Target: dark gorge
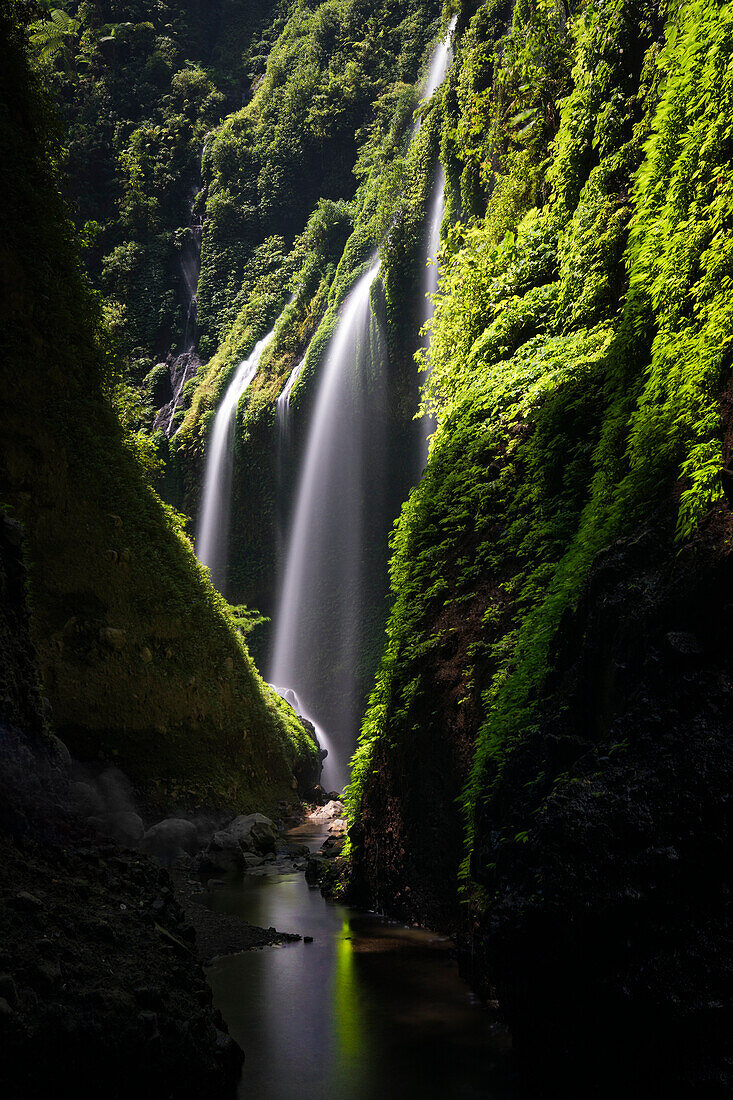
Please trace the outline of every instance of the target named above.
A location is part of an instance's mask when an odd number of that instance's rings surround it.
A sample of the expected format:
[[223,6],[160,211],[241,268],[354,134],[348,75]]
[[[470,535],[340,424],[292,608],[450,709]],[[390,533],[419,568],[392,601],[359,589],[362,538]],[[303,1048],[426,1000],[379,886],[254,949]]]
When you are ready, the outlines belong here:
[[8,0],[0,15],[4,170],[0,424],[0,1085],[4,1097],[290,1097],[728,1097],[732,1062],[731,811],[733,693],[730,345],[733,338],[733,4],[712,0],[156,0]]

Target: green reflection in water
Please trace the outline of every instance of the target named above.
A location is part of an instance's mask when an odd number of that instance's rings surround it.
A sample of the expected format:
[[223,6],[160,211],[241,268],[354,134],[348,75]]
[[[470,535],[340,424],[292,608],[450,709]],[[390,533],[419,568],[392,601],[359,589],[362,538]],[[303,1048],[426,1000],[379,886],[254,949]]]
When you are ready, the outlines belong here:
[[335,938],[336,954],[336,964],[334,970],[333,998],[335,1042],[336,1052],[335,1064],[337,1076],[345,1078],[341,1084],[348,1082],[352,1089],[358,1088],[363,1074],[366,1020],[360,998],[349,920],[345,917]]

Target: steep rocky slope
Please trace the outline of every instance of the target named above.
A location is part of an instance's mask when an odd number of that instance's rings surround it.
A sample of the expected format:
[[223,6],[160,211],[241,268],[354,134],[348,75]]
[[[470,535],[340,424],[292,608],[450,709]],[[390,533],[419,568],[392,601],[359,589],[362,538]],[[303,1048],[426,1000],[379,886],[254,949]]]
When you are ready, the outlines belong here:
[[26,606],[26,577],[20,525],[4,517],[0,517],[0,857],[3,872],[0,893],[0,1086],[6,1096],[21,1100],[51,1091],[81,1097],[160,1097],[229,1096],[237,1079],[242,1057],[211,1005],[211,994],[192,950],[193,932],[175,900],[167,874],[139,853],[123,851],[86,834],[69,809],[66,750],[50,730],[41,695]]
[[4,12],[3,134],[9,182],[5,198],[6,231],[2,238],[3,336],[1,479],[3,500],[23,522],[27,531],[32,599],[32,631],[56,728],[76,756],[118,760],[157,799],[169,798],[258,809],[293,795],[293,768],[315,756],[315,748],[291,712],[260,680],[221,600],[196,561],[177,517],[163,506],[147,483],[136,454],[110,407],[116,377],[94,301],[78,269],[65,212],[50,162],[57,152],[46,123],[48,111],[26,66],[23,38],[15,10]]

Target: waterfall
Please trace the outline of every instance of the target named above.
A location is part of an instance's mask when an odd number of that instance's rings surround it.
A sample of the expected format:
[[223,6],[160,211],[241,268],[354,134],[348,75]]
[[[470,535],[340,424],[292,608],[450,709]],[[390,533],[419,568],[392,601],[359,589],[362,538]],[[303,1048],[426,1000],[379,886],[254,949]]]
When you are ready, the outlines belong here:
[[156,414],[153,428],[162,430],[171,438],[176,413],[181,404],[185,384],[195,375],[201,364],[197,349],[197,292],[201,261],[201,245],[203,230],[202,217],[196,213],[196,204],[201,191],[200,187],[209,134],[207,134],[203,144],[199,165],[199,180],[191,192],[189,202],[189,232],[180,254],[179,263],[180,271],[179,294],[181,308],[185,313],[185,324],[183,340],[177,355],[170,354],[167,361],[170,373],[172,398]]
[[[331,750],[324,766],[328,784],[341,787],[347,780],[347,762],[354,750],[362,700],[358,678],[362,621],[368,610],[364,595],[369,589],[369,533],[377,513],[384,451],[381,428],[383,420],[382,397],[384,349],[380,329],[371,311],[370,290],[380,268],[376,256],[345,299],[322,365],[295,504],[276,619],[273,660],[269,680],[296,692],[304,714],[320,729],[329,730]],[[284,414],[290,397],[283,392]]]
[[276,404],[278,435],[280,446],[286,446],[289,440],[290,422],[290,400],[293,389],[300,375],[305,361],[304,357],[296,365],[292,371],[281,393],[277,399]]
[[[439,162],[436,172],[430,204],[426,238],[427,250],[426,262],[422,283],[423,306],[422,324],[426,324],[433,318],[435,310],[434,296],[437,292],[439,275],[437,258],[440,245],[440,232],[444,209],[445,178],[443,169]],[[436,420],[431,414],[420,419],[420,457],[421,470],[427,460],[429,447],[428,436],[435,430]],[[430,335],[426,333],[423,339],[423,348],[429,348]]]
[[291,429],[290,400],[293,389],[302,371],[305,361],[305,356],[294,367],[281,393],[276,401],[276,419],[277,437],[276,460],[277,485],[276,508],[276,532],[278,572],[282,574],[285,545],[287,518],[290,500],[286,478],[286,474],[291,464]]
[[[458,17],[454,15],[450,21],[444,37],[435,48],[433,52],[421,97],[421,101],[429,101],[435,92],[442,83],[446,75],[452,59],[452,38]],[[421,122],[419,117],[414,124],[411,134],[411,141],[420,130]]]
[[221,590],[225,582],[228,556],[228,543],[234,451],[234,427],[238,402],[256,374],[262,354],[274,337],[274,329],[257,343],[249,356],[237,368],[217,411],[207,450],[202,504],[196,541],[196,552],[200,561],[209,568],[213,584]]
[[433,53],[422,99],[429,99],[444,80],[451,61],[452,45],[452,37],[458,17],[454,15],[451,19],[447,28],[446,34]]
[[[390,441],[386,438],[386,347],[380,325],[371,310],[370,291],[380,269],[376,256],[345,299],[322,364],[289,531],[282,562],[270,679],[284,696],[292,693],[302,714],[315,724],[322,744],[328,743],[329,755],[324,765],[324,785],[342,786],[348,777],[348,762],[354,749],[374,653],[382,644],[388,534],[403,494],[395,500],[395,486],[406,494],[411,482],[410,471],[390,469]],[[302,361],[295,366],[277,402],[279,505],[282,512],[287,490],[283,477],[290,455],[290,396],[304,366]],[[455,16],[431,57],[421,99],[430,99],[442,82],[450,65]],[[437,255],[443,208],[444,177],[440,166],[436,175],[426,228],[426,248],[429,259]],[[422,286],[423,324],[433,313],[432,297],[437,287],[437,266],[427,266]],[[421,470],[424,465],[427,441],[421,439]],[[427,436],[433,425],[423,420]],[[418,118],[413,129],[413,137],[421,126]]]

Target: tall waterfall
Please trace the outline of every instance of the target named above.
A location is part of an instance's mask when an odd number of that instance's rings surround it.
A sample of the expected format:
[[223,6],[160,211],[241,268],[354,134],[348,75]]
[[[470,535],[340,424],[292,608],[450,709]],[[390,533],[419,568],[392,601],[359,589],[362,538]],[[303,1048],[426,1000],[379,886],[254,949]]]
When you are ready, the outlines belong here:
[[221,590],[226,580],[234,450],[234,426],[238,402],[256,374],[262,354],[273,338],[274,329],[257,343],[248,358],[240,363],[217,411],[207,451],[202,505],[196,541],[196,552],[200,561],[209,568],[213,584]]
[[445,78],[452,59],[452,37],[458,17],[454,15],[450,21],[445,35],[433,53],[424,91],[422,98],[429,100]]
[[[329,755],[324,764],[324,785],[342,786],[348,778],[348,763],[355,746],[367,685],[382,641],[387,583],[388,535],[393,519],[412,482],[410,461],[401,464],[386,428],[389,412],[386,402],[388,363],[383,331],[371,308],[371,290],[380,268],[376,256],[345,300],[320,372],[294,504],[281,570],[273,655],[268,677],[284,695],[295,691],[301,712],[317,726],[322,745],[328,743]],[[283,475],[290,457],[290,397],[304,364],[294,368],[277,402],[279,493],[279,508],[289,496]],[[445,77],[450,62],[455,18],[433,51],[421,99],[430,99]],[[438,167],[426,227],[426,258],[436,259],[443,209],[444,176]],[[427,264],[421,289],[422,323],[432,315],[432,297],[437,287],[437,266]],[[420,469],[424,466],[431,423],[424,421]],[[420,129],[419,119],[413,129],[413,137]]]
[[[452,38],[458,17],[454,15],[450,21],[444,37],[434,49],[423,89],[421,93],[421,101],[430,100],[435,92],[442,83],[446,75],[452,59]],[[421,120],[417,119],[412,129],[411,140],[419,132]]]
[[[445,180],[443,169],[439,162],[437,169],[429,208],[426,238],[427,257],[422,283],[422,288],[424,306],[422,319],[423,325],[433,318],[435,310],[434,298],[438,287],[439,272],[437,258],[440,245],[440,232],[445,206],[444,200]],[[423,467],[427,459],[429,446],[428,437],[435,429],[436,424],[434,416],[426,416],[420,419],[421,464]],[[424,338],[423,346],[429,347],[429,333]]]
[[347,764],[354,747],[361,703],[358,676],[361,629],[367,612],[363,593],[369,586],[369,535],[374,514],[379,512],[379,496],[384,449],[380,433],[383,420],[380,398],[382,392],[384,347],[379,326],[371,311],[370,291],[380,267],[376,257],[345,299],[322,366],[298,488],[277,612],[273,659],[269,679],[283,689],[296,690],[304,714],[330,734],[331,751],[324,765],[325,783],[341,787],[347,780]]

